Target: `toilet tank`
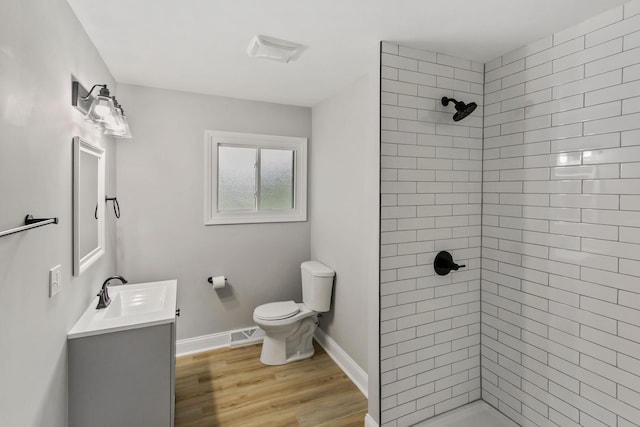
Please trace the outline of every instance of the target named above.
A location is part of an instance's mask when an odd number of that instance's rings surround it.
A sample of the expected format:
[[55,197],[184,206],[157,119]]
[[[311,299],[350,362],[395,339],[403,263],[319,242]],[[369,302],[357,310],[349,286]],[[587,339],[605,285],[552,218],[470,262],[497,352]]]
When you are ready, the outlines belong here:
[[332,269],[317,261],[306,261],[301,264],[303,303],[312,310],[318,312],[326,312],[330,310],[331,297],[332,295],[333,281],[335,273]]

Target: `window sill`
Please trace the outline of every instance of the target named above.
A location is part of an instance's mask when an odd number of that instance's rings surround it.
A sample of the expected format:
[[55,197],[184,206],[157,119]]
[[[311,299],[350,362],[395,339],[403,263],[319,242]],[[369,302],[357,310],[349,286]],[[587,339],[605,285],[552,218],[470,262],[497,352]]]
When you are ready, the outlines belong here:
[[285,215],[276,215],[254,214],[230,215],[218,216],[205,219],[205,225],[220,225],[241,224],[264,223],[302,222],[307,222],[306,214],[297,214]]

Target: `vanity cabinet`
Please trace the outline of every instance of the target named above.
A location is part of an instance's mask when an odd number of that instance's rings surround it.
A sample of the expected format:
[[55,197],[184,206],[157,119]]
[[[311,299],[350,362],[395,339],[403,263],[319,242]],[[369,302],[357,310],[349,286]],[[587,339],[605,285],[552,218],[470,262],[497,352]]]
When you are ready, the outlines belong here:
[[162,281],[110,287],[111,301],[107,308],[97,309],[97,298],[93,300],[67,336],[68,365],[69,427],[173,427],[175,402],[176,302],[177,280]]
[[175,322],[167,324],[159,325],[72,339],[68,340],[69,376],[69,427],[174,427],[175,353]]

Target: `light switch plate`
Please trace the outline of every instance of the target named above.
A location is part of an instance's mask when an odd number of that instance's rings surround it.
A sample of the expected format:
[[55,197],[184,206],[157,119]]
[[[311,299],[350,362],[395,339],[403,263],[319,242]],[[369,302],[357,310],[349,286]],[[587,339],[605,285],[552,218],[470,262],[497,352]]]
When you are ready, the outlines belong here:
[[52,297],[61,291],[62,285],[61,265],[57,265],[49,271],[49,297]]

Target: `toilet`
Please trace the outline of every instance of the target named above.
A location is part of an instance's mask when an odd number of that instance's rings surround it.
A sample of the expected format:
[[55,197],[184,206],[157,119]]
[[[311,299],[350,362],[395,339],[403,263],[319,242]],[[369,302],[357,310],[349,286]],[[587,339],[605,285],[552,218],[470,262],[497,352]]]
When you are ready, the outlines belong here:
[[301,304],[291,301],[274,302],[261,305],[254,310],[253,319],[258,326],[265,331],[265,335],[260,359],[263,364],[270,365],[282,365],[311,357],[314,353],[312,342],[313,335],[317,326],[317,313],[326,312],[330,310],[331,297],[335,272],[330,268],[317,261],[306,261],[301,264],[302,288],[303,300]]

